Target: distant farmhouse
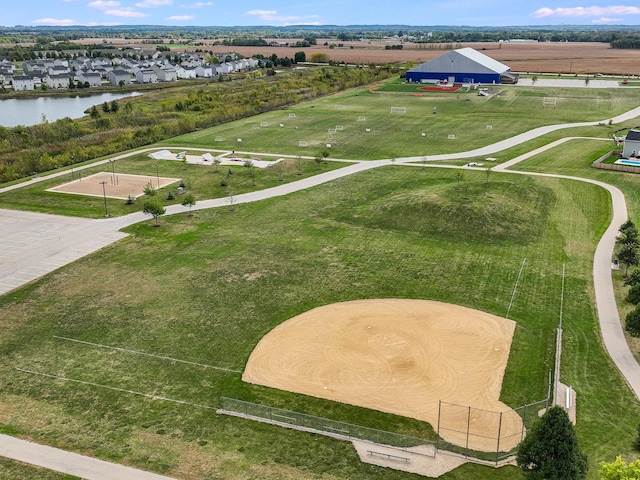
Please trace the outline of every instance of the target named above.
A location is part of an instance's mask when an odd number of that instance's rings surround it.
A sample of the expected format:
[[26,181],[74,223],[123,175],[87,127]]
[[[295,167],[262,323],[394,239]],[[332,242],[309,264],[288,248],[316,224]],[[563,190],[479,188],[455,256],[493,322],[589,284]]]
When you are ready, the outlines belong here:
[[407,82],[424,83],[436,83],[440,82],[453,83],[497,84],[504,83],[516,83],[518,79],[517,75],[511,73],[509,67],[471,48],[461,48],[449,52],[407,71],[406,78]]

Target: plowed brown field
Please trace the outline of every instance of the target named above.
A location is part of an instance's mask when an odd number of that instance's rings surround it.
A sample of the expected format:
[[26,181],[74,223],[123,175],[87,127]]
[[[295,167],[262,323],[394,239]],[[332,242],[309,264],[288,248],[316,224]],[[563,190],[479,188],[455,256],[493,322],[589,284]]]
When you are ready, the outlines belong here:
[[[318,45],[307,48],[265,47],[231,47],[233,51],[248,56],[260,53],[266,57],[274,53],[280,57],[288,56],[292,58],[296,51],[305,51],[308,60],[314,52],[326,53],[330,59],[337,61],[369,63],[390,63],[412,61],[417,64],[425,62],[446,52],[449,48],[472,47],[490,57],[507,65],[515,72],[559,73],[640,75],[640,50],[611,49],[607,43],[549,43],[525,42],[479,43],[445,45],[405,44],[403,50],[385,50],[386,43],[380,42],[370,44],[361,42],[346,42],[343,47],[330,48],[322,45],[326,40],[318,40]],[[330,44],[338,42],[327,40]]]

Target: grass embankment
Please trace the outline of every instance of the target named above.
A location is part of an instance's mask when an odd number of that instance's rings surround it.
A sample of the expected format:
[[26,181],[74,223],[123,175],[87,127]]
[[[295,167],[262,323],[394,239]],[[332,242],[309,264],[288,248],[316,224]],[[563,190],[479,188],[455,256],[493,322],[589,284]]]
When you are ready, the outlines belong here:
[[[187,164],[179,161],[159,160],[150,159],[146,154],[138,154],[115,162],[115,164],[107,163],[72,173],[42,181],[28,186],[0,194],[0,208],[24,209],[57,214],[99,218],[104,215],[104,200],[102,196],[92,196],[47,192],[50,188],[100,172],[123,174],[148,175],[151,182],[155,182],[157,163],[159,176],[183,179],[185,186],[185,193],[192,193],[197,200],[228,197],[231,192],[235,195],[259,190],[302,179],[326,171],[343,167],[349,164],[333,162],[323,162],[319,164],[309,159],[287,159],[264,169],[244,167],[242,162],[235,166],[223,166]],[[140,196],[133,205],[126,205],[126,200],[107,198],[107,206],[110,216],[120,216],[142,210],[146,196]],[[157,190],[157,196],[165,206],[181,203],[184,197],[177,194],[178,182],[169,186]],[[205,152],[187,151],[191,155],[201,155]],[[276,158],[260,157],[267,161],[276,160]],[[169,199],[169,192],[175,198]]]
[[[312,102],[307,102],[282,110],[275,111],[162,141],[163,145],[189,145],[206,148],[241,149],[245,151],[300,155],[314,155],[316,150],[331,144],[330,155],[335,158],[366,159],[417,157],[470,150],[491,144],[543,125],[605,120],[637,106],[640,99],[640,91],[627,90],[557,89],[511,86],[499,86],[500,93],[489,97],[480,97],[475,94],[460,94],[425,92],[423,97],[399,94],[371,93],[365,89],[353,90]],[[557,98],[558,108],[542,108],[543,99],[551,95]],[[391,114],[391,107],[406,107],[406,114]],[[611,128],[601,127],[600,136],[611,138]]]
[[0,457],[0,480],[79,480],[78,477],[71,476],[30,465]]
[[[604,190],[578,182],[493,173],[487,185],[484,172],[467,172],[459,188],[452,170],[394,166],[366,172],[279,199],[238,206],[235,212],[224,209],[167,217],[158,230],[145,223],[129,227],[131,237],[0,299],[2,315],[0,422],[35,439],[184,478],[292,478],[409,479],[417,476],[361,464],[349,443],[213,414],[212,410],[142,397],[106,388],[18,372],[17,368],[215,407],[222,395],[418,436],[433,436],[433,428],[418,421],[242,383],[239,373],[141,356],[57,339],[54,335],[161,355],[241,371],[255,344],[270,330],[288,318],[320,305],[359,298],[425,298],[460,304],[505,316],[521,264],[526,259],[509,317],[518,322],[501,398],[513,407],[545,397],[548,370],[553,367],[554,341],[559,312],[562,263],[567,265],[564,309],[567,380],[578,392],[579,439],[590,460],[594,479],[598,461],[630,453],[639,408],[602,349],[591,299],[591,262],[596,241],[608,222],[609,206]],[[464,465],[442,479],[520,479],[517,469]]]

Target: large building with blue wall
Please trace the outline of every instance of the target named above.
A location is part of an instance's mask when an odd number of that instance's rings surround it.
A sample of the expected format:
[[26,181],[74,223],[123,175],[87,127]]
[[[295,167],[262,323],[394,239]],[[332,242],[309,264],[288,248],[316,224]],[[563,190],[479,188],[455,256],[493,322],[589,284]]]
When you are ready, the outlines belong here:
[[488,84],[513,83],[517,82],[517,76],[511,74],[509,67],[471,48],[461,48],[449,52],[407,71],[406,78],[407,82],[422,83],[433,83],[438,82]]

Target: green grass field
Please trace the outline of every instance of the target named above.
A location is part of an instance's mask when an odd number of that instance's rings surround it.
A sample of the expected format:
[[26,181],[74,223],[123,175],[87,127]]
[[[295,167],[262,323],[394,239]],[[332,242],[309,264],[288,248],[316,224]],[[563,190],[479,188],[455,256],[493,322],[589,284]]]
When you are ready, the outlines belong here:
[[[178,161],[163,160],[159,161],[150,158],[145,154],[140,154],[116,161],[115,165],[107,164],[99,165],[73,174],[73,178],[84,177],[100,172],[145,175],[153,182],[156,176],[155,164],[158,163],[158,175],[182,179],[185,185],[185,192],[194,194],[196,200],[227,197],[230,191],[235,195],[263,189],[298,180],[326,171],[343,167],[348,163],[324,162],[319,165],[310,159],[287,159],[280,164],[263,169],[255,168],[252,172],[241,163],[236,166],[184,164]],[[0,208],[25,209],[56,214],[100,218],[104,213],[103,196],[94,197],[46,191],[54,186],[72,181],[72,173],[70,169],[67,174],[61,177],[48,179],[19,189],[0,194]],[[140,197],[134,205],[127,205],[125,200],[107,198],[108,213],[113,216],[119,216],[142,210],[145,197]],[[159,189],[157,195],[162,201],[163,205],[179,204],[184,198],[177,195],[178,183]],[[172,200],[167,199],[169,192],[174,196]],[[205,152],[194,152],[188,154],[199,155]],[[223,179],[227,182],[228,186],[222,186]],[[264,160],[276,160],[265,156]],[[227,177],[229,171],[234,173]]]
[[[0,422],[45,442],[177,475],[191,464],[187,452],[195,448],[202,456],[210,474],[226,464],[225,478],[246,478],[258,464],[280,478],[312,478],[324,470],[336,478],[412,478],[358,463],[346,443],[215,415],[211,410],[149,399],[119,391],[20,372],[16,368],[216,407],[223,395],[414,435],[433,436],[430,426],[415,421],[242,383],[238,373],[177,363],[61,340],[55,336],[120,347],[240,371],[254,346],[264,334],[284,320],[319,305],[358,298],[431,298],[505,315],[521,261],[528,259],[510,315],[518,324],[501,398],[513,407],[545,397],[548,368],[552,368],[563,262],[567,265],[565,319],[567,344],[578,343],[574,358],[581,367],[571,383],[579,393],[581,422],[578,431],[593,462],[629,450],[638,409],[620,378],[612,372],[599,340],[590,295],[590,264],[596,240],[608,219],[608,201],[599,188],[575,182],[493,174],[488,185],[483,172],[467,172],[466,189],[457,190],[453,171],[442,169],[417,169],[397,166],[367,172],[278,200],[240,206],[237,211],[199,211],[196,218],[166,217],[161,231],[143,223],[129,228],[133,236],[0,300],[6,330],[12,334],[2,343],[2,403],[14,406],[0,416]],[[518,478],[515,469],[488,470],[477,466],[465,466],[442,478]],[[474,235],[464,236],[464,226],[472,220]],[[151,455],[152,445],[164,446]]]
[[[381,429],[433,439],[433,427],[415,420],[243,383],[239,375],[254,346],[267,332],[289,318],[320,305],[362,298],[432,298],[505,316],[520,267],[524,266],[508,317],[518,322],[500,399],[513,407],[545,398],[549,368],[553,368],[555,333],[559,317],[562,269],[565,264],[563,382],[573,386],[578,394],[578,438],[591,463],[590,479],[597,479],[598,461],[612,461],[618,453],[630,460],[640,407],[613,366],[601,344],[592,295],[591,265],[596,242],[609,222],[610,202],[604,189],[577,181],[494,173],[467,170],[459,183],[454,170],[394,165],[375,169],[281,198],[229,208],[163,218],[160,230],[146,222],[128,228],[131,237],[0,298],[0,373],[0,428],[35,440],[182,478],[269,479],[410,479],[422,477],[362,464],[349,443],[215,414],[222,395]],[[424,97],[344,94],[309,104],[169,140],[164,145],[237,149],[237,137],[245,150],[316,155],[319,147],[298,148],[298,135],[342,122],[344,128],[331,135],[345,135],[330,151],[333,157],[383,158],[436,153],[404,139],[396,123],[389,126],[389,107],[417,101],[434,126],[451,111],[452,125],[470,125],[463,151],[495,141],[496,125],[508,125],[513,134],[545,123],[545,114],[562,116],[561,122],[601,118],[603,104],[579,91],[565,93],[584,109],[537,110],[529,118],[526,105],[540,103],[540,91],[514,96],[510,109],[522,116],[518,122],[507,115],[508,105],[482,117],[479,111],[506,99],[441,99],[435,117]],[[519,169],[603,178],[626,189],[631,213],[638,211],[638,181],[633,175],[590,169],[589,164],[612,145],[600,140],[577,140],[528,160]],[[57,199],[55,209],[47,210],[47,195],[39,188],[0,197],[1,205],[92,216],[102,201]],[[177,163],[161,175],[185,177],[202,198],[217,196],[219,175],[196,168],[181,176],[183,165]],[[440,478],[450,480],[523,478],[514,466],[499,469],[467,464]],[[360,115],[373,120],[387,135],[352,135]],[[503,161],[563,135],[555,133],[497,155]],[[151,169],[150,160],[140,157],[117,165],[121,172]],[[588,127],[564,134],[610,137],[609,127]],[[411,113],[417,103],[408,103],[405,119],[419,133],[420,115]],[[202,364],[195,365],[106,348],[116,347]],[[253,187],[245,170],[236,172],[247,192]],[[614,113],[630,108],[634,99],[619,99]],[[278,178],[266,176],[256,189],[278,183]],[[180,404],[139,394],[179,400],[197,405]],[[465,108],[478,109],[465,121]],[[314,174],[316,165],[310,161],[306,174]],[[494,128],[485,136],[488,117]]]
[[[319,101],[304,103],[292,108],[268,113],[166,140],[163,145],[191,145],[195,147],[233,149],[255,152],[316,156],[317,150],[331,144],[330,155],[335,158],[372,159],[431,155],[469,150],[490,144],[542,125],[605,120],[637,106],[640,99],[640,91],[619,89],[614,91],[578,89],[554,89],[501,86],[500,93],[491,97],[480,97],[475,94],[444,94],[427,92],[421,97],[404,94],[371,93],[364,89],[339,94]],[[550,96],[557,98],[557,109],[542,108],[543,99]],[[390,114],[393,106],[406,108],[406,114]],[[609,129],[601,128],[600,136],[612,138]],[[300,147],[300,142],[305,142],[310,146]],[[455,135],[455,139],[449,139],[449,135]],[[432,113],[435,106],[438,114]]]

